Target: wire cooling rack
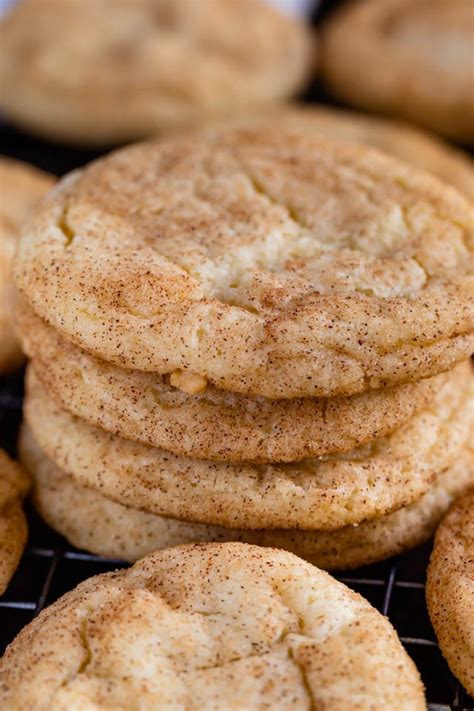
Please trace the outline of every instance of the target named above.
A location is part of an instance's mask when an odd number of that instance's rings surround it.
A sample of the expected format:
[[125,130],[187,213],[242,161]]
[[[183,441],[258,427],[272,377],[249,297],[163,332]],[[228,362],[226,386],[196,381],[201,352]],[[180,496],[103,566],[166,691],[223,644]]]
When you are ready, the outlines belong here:
[[[417,665],[425,685],[430,711],[474,711],[474,699],[470,698],[451,673],[441,654],[427,613],[424,588],[426,571],[431,545],[427,545],[385,562],[338,575],[339,579],[361,594],[392,622],[408,652]],[[7,591],[0,599],[0,654],[17,633],[48,605],[88,577],[124,567],[123,562],[98,557],[71,547],[66,540],[42,523],[33,511],[28,510],[29,526],[29,541],[19,567]],[[31,163],[58,175],[83,165],[99,155],[97,151],[79,150],[55,146],[17,131],[9,126],[0,124],[0,152]],[[14,377],[0,379],[0,446],[15,455],[18,428],[21,418],[23,386],[22,374]],[[309,101],[328,101],[318,85],[310,89],[305,99]],[[338,4],[336,0],[327,0],[319,4],[320,14]]]

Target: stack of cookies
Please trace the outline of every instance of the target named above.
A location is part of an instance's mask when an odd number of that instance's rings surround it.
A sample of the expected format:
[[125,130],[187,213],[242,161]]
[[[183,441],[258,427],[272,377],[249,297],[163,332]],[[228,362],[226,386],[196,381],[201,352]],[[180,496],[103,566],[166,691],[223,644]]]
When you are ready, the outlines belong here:
[[25,231],[13,269],[24,300],[19,318],[22,343],[30,359],[20,455],[35,480],[35,503],[43,517],[76,545],[109,556],[132,560],[158,548],[188,541],[237,540],[286,548],[325,568],[351,567],[383,558],[427,539],[454,496],[474,481],[472,454],[472,378],[468,361],[474,341],[472,210],[468,200],[438,180],[364,146],[335,142],[300,130],[232,127],[123,149],[60,181]]

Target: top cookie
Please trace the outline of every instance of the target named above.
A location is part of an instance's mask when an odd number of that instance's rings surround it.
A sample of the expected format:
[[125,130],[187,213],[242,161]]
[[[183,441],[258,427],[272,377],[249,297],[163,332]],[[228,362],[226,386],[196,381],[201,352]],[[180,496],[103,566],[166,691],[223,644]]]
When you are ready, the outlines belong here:
[[474,14],[472,0],[360,0],[349,3],[330,19],[322,35],[322,72],[331,90],[341,98],[355,105],[402,116],[433,129],[449,137],[468,143],[474,142],[474,66],[472,50],[474,42]]
[[227,390],[270,397],[325,396],[347,394],[430,376],[469,356],[473,348],[472,205],[459,194],[432,178],[366,147],[334,142],[295,131],[231,130],[130,147],[109,156],[62,180],[23,234],[14,270],[16,281],[35,311],[64,335],[93,354],[121,366],[164,373],[185,369]]
[[156,553],[126,570],[90,578],[39,615],[8,648],[0,667],[0,704],[7,709],[138,709],[142,711],[218,709],[256,711],[264,708],[297,711],[315,708],[334,711],[380,709],[425,710],[424,694],[418,673],[390,625],[367,601],[325,573],[289,553],[237,543],[180,546]]
[[14,333],[13,310],[15,295],[10,274],[11,262],[17,244],[22,223],[42,196],[54,184],[51,176],[29,165],[0,156],[0,183],[1,189],[0,212],[0,373],[6,372],[14,368],[21,363],[22,357],[20,346]]
[[312,40],[303,23],[280,14],[262,0],[112,0],[23,0],[3,21],[1,31],[2,59],[0,73],[3,108],[12,120],[49,138],[88,144],[117,142],[145,136],[159,130],[231,111],[237,107],[264,103],[289,96],[303,87],[313,60]]

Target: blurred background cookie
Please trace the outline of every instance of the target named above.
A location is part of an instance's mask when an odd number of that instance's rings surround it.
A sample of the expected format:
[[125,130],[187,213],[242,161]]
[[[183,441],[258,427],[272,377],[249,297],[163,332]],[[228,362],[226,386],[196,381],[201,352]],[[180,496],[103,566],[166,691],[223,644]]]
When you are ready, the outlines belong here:
[[474,35],[474,10],[471,0],[355,0],[347,3],[330,18],[326,26],[322,28],[321,45],[321,72],[328,87],[338,98],[353,105],[402,117],[430,128],[462,143],[470,144],[474,143],[474,64],[473,57]]
[[[432,173],[445,182],[454,186],[470,198],[474,198],[474,163],[467,153],[455,148],[435,135],[413,126],[408,123],[374,116],[365,113],[327,107],[323,105],[287,103],[280,106],[251,111],[215,122],[215,128],[219,130],[224,126],[246,128],[282,128],[310,134],[318,134],[334,139],[372,146],[409,164]],[[210,121],[207,126],[201,126],[202,130],[213,131],[213,125]]]
[[85,0],[23,0],[6,15],[0,30],[2,57],[0,74],[2,108],[10,119],[26,129],[51,139],[81,144],[108,144],[136,139],[166,128],[192,124],[196,120],[229,112],[241,107],[258,105],[287,97],[299,91],[307,81],[313,60],[313,39],[303,22],[284,15],[261,0]]
[[41,197],[51,188],[54,182],[52,176],[29,165],[0,156],[0,188],[1,192],[0,205],[0,373],[5,373],[18,367],[22,361],[22,352],[15,333],[14,305],[16,300],[15,291],[10,274],[11,262],[19,239],[22,224],[29,216]]
[[28,530],[27,521],[23,510],[22,501],[30,487],[30,480],[23,468],[9,457],[6,452],[0,449],[0,596],[5,591],[11,578],[17,567],[27,540]]

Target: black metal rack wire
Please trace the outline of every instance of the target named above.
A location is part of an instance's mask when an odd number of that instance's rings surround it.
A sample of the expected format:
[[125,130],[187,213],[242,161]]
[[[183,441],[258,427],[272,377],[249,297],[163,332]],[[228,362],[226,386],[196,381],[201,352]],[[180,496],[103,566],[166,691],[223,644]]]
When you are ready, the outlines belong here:
[[[425,576],[431,546],[428,544],[396,558],[335,576],[365,597],[392,622],[408,652],[415,661],[424,682],[430,711],[474,711],[474,699],[470,697],[451,673],[439,649],[427,612],[425,600]],[[123,567],[123,562],[99,557],[73,548],[68,542],[45,525],[32,510],[28,510],[29,526],[29,541],[19,567],[7,591],[0,599],[0,655],[17,633],[48,605],[88,577]],[[55,146],[20,132],[5,124],[0,125],[0,153],[31,162],[39,167],[59,175],[82,165],[98,156],[99,152]],[[17,433],[21,418],[23,379],[21,375],[0,379],[0,447],[15,455]],[[328,101],[318,85],[308,90],[305,100]],[[319,7],[320,12],[334,9],[338,0],[321,0]]]

